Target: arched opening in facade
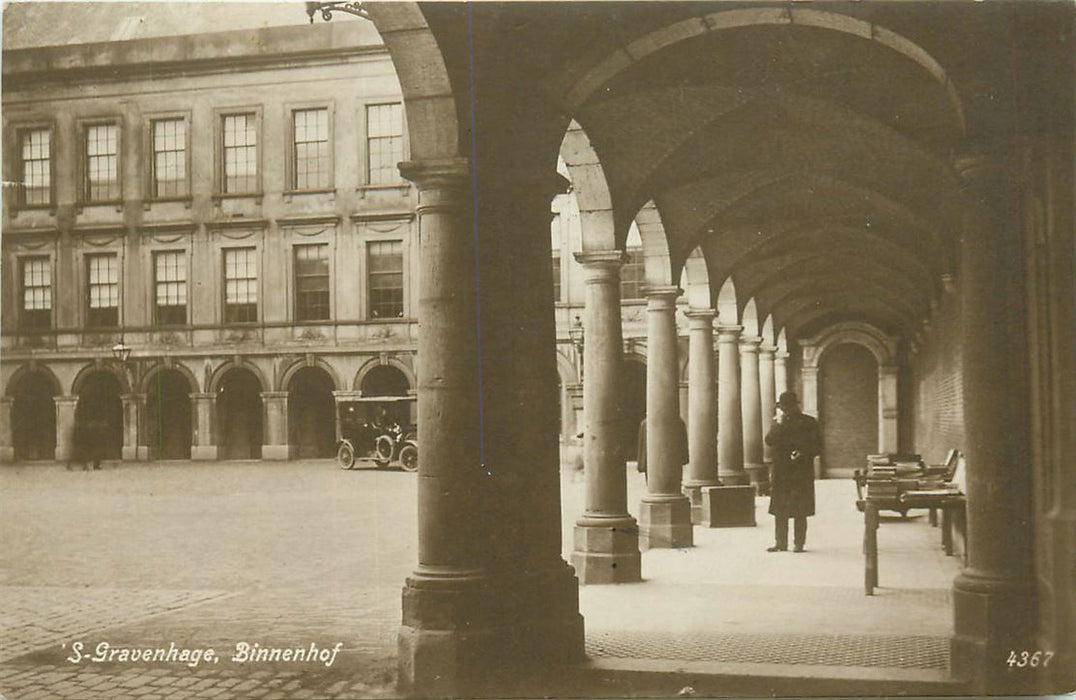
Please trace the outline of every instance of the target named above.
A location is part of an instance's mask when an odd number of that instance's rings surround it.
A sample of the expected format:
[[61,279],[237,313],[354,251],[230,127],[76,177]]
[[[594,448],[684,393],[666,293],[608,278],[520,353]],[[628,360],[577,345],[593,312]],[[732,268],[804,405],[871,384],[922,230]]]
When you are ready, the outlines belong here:
[[335,450],[335,404],[333,394],[334,385],[332,379],[325,370],[319,367],[303,367],[292,376],[288,388],[289,443],[295,448],[299,458],[320,458],[333,457]]
[[865,455],[874,453],[877,449],[878,421],[878,364],[874,356],[867,348],[855,343],[844,343],[827,348],[822,354],[819,366],[819,419],[823,439],[823,477],[850,477],[855,469],[861,469]]
[[12,427],[14,454],[17,461],[40,460],[50,460],[54,458],[56,445],[56,411],[54,399],[56,391],[54,382],[45,373],[32,371],[21,375],[10,390],[10,394],[13,400],[12,413]]
[[217,390],[218,455],[219,459],[260,459],[263,441],[263,411],[261,394],[262,388],[258,378],[249,370],[238,366],[227,370],[220,380]]
[[103,459],[120,459],[122,455],[124,423],[123,417],[122,388],[120,381],[112,373],[102,370],[95,370],[86,375],[83,379],[78,390],[78,400],[75,413],[76,434],[80,426],[85,428],[88,439],[94,443]]
[[646,418],[646,380],[647,366],[643,361],[636,359],[625,359],[619,387],[619,408],[622,424],[621,449],[625,459],[630,461],[638,459],[638,433],[641,422]]
[[146,416],[145,435],[151,459],[189,459],[191,454],[192,434],[192,410],[190,396],[192,389],[188,380],[180,371],[173,369],[160,369],[151,376],[146,386]]
[[407,378],[401,370],[391,365],[381,365],[371,369],[362,379],[360,389],[363,396],[406,396],[410,388]]

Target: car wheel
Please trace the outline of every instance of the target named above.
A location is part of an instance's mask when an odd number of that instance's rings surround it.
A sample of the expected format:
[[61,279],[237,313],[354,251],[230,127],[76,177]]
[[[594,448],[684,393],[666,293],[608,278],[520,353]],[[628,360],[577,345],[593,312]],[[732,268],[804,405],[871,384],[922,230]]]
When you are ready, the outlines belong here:
[[383,434],[377,437],[375,443],[375,456],[380,465],[387,465],[392,459],[394,448],[394,442],[391,436]]
[[407,444],[400,451],[399,458],[402,468],[408,472],[415,472],[418,468],[418,450],[415,445]]
[[355,454],[352,445],[348,442],[343,442],[338,449],[337,458],[339,465],[341,469],[349,470],[353,468],[355,463]]

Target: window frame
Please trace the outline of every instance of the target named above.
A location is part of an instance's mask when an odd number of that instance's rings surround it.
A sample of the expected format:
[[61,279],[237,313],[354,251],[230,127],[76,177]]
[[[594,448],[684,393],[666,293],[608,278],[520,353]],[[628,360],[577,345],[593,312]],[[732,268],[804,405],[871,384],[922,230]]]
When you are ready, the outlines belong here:
[[[292,301],[293,318],[296,323],[307,323],[316,324],[330,322],[333,317],[333,272],[332,267],[333,257],[331,243],[324,241],[294,242],[291,247],[291,281],[293,286]],[[327,288],[326,313],[325,317],[311,318],[306,317],[301,313],[299,280],[300,278],[298,260],[299,248],[323,248],[325,255],[325,269],[324,276]],[[314,277],[312,274],[304,277]]]
[[[363,242],[364,250],[364,266],[366,281],[364,287],[366,303],[365,314],[365,320],[369,322],[399,322],[408,318],[407,295],[407,261],[407,247],[402,237],[369,238]],[[400,247],[400,314],[396,316],[374,316],[373,283],[374,276],[371,267],[371,246],[397,242]]]
[[[252,245],[232,245],[220,247],[220,272],[221,288],[220,292],[221,326],[247,326],[259,323],[261,318],[261,310],[262,290],[261,286],[262,272],[262,262],[260,258],[260,247]],[[236,278],[237,279],[253,279],[256,293],[256,299],[253,305],[254,309],[254,318],[247,320],[233,320],[228,318],[227,285],[228,279],[227,272],[227,257],[230,251],[247,250],[252,251],[255,268],[254,277]]]
[[[264,190],[264,154],[263,109],[261,105],[250,105],[213,109],[214,128],[214,197],[218,199],[229,198],[262,197]],[[224,139],[224,120],[227,116],[253,115],[256,139],[255,150],[255,165],[256,169],[254,190],[230,192],[226,190],[225,154]]]
[[408,160],[408,148],[406,118],[406,113],[403,101],[387,97],[383,99],[362,103],[363,142],[362,140],[363,160],[361,171],[363,182],[361,186],[368,189],[397,189],[409,186],[408,182],[396,169],[393,182],[373,182],[372,178],[371,161],[372,149],[370,148],[371,138],[387,138],[385,137],[371,137],[370,130],[370,112],[373,107],[398,106],[400,113],[399,125],[400,131],[400,162]]
[[[122,258],[119,252],[114,250],[85,253],[82,257],[82,266],[84,273],[84,280],[83,287],[85,295],[85,301],[83,305],[84,321],[83,326],[87,329],[113,329],[120,328],[122,324],[122,289],[123,277]],[[91,306],[92,301],[91,288],[93,282],[90,269],[92,260],[96,258],[106,258],[110,257],[115,260],[116,272],[116,306],[103,308],[115,309],[116,318],[114,324],[96,323],[92,321],[94,312]]]
[[[184,248],[160,248],[149,251],[150,255],[152,274],[152,288],[151,301],[152,325],[156,328],[175,328],[189,325],[190,313],[190,275],[191,269],[188,250]],[[186,301],[183,305],[183,321],[176,323],[160,323],[158,287],[161,282],[158,277],[158,256],[167,255],[178,255],[183,262],[185,276],[183,282],[185,289],[184,293]]]
[[[53,254],[46,253],[42,254],[29,254],[16,256],[16,267],[18,275],[18,290],[17,327],[20,333],[29,334],[52,330],[54,326],[54,302],[56,297],[55,281],[55,262]],[[47,311],[48,324],[40,325],[26,325],[27,311],[25,307],[25,266],[27,262],[43,260],[48,262],[49,266],[48,276],[49,304]]]
[[[18,185],[16,196],[12,198],[12,210],[51,210],[56,208],[56,128],[54,122],[45,120],[37,121],[30,121],[11,124],[11,146],[12,159],[11,166],[12,178]],[[25,134],[36,131],[49,131],[49,170],[48,203],[27,203],[25,196],[25,162],[22,156],[22,141]]]
[[[77,190],[76,203],[78,207],[93,206],[105,206],[122,204],[124,196],[124,122],[122,116],[105,116],[105,117],[81,119],[76,122],[78,155],[77,162]],[[118,192],[118,197],[109,199],[89,199],[89,176],[88,131],[91,127],[112,125],[116,127],[117,184]]]
[[[191,152],[191,138],[192,122],[190,112],[176,111],[146,114],[143,143],[146,156],[145,179],[145,186],[146,200],[151,202],[192,201]],[[156,167],[155,134],[154,129],[156,122],[180,120],[184,123],[185,130],[184,141],[184,163],[185,175],[183,179],[186,194],[180,195],[158,196],[156,192]]]
[[[290,195],[295,194],[327,193],[335,192],[336,137],[335,132],[335,102],[327,101],[288,103],[284,105],[285,139],[285,186],[284,194]],[[295,113],[309,110],[323,110],[327,111],[328,133],[327,137],[328,151],[328,176],[326,184],[322,187],[310,188],[302,188],[298,186],[298,171],[295,134]]]
[[[625,249],[625,253],[630,257],[624,264],[621,269],[620,290],[621,301],[632,302],[642,302],[646,300],[646,296],[642,290],[646,286],[645,275],[645,267],[644,248],[640,246]],[[642,273],[640,278],[635,281],[637,286],[639,295],[629,297],[624,295],[624,290],[625,282],[624,273],[629,265],[638,266]]]

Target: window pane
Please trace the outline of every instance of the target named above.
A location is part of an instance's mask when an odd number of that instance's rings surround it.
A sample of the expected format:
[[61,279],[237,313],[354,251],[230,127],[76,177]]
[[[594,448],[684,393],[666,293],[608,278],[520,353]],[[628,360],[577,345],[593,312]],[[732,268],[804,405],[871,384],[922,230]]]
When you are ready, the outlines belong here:
[[226,322],[252,322],[257,320],[257,281],[256,252],[254,248],[225,249],[224,254],[225,286],[224,284],[224,314]]
[[368,243],[368,290],[370,301],[370,317],[375,318],[398,318],[403,316],[403,267],[402,242],[398,241],[385,241]]
[[21,133],[22,205],[45,205],[51,202],[51,133],[49,129],[36,129]]
[[153,175],[154,197],[174,197],[187,195],[186,174],[186,123],[182,118],[175,119],[157,120],[152,123],[153,139]]
[[323,320],[329,318],[329,269],[327,244],[295,245],[294,252],[295,263],[296,315],[297,320]]
[[401,181],[396,165],[404,159],[403,146],[403,134],[402,105],[398,104],[372,105],[367,106],[367,130],[368,182],[372,185],[397,184]]
[[84,193],[88,201],[108,201],[120,199],[120,185],[118,175],[118,126],[115,124],[90,125],[85,130],[86,149]]
[[157,325],[181,325],[186,323],[187,284],[186,255],[185,251],[163,251],[155,254],[155,321]]
[[254,192],[257,187],[257,144],[256,121],[254,114],[225,115],[222,123],[224,171],[223,186],[225,192]]
[[24,328],[48,328],[51,324],[51,260],[47,257],[26,258],[21,261],[22,271],[22,307],[20,311],[20,326]]
[[643,298],[643,288],[645,284],[645,268],[643,260],[643,251],[639,249],[627,250],[628,260],[623,266],[621,272],[621,298],[631,300]]
[[118,256],[114,254],[95,254],[86,256],[88,313],[86,325],[96,327],[118,325],[119,279]]
[[328,109],[321,109],[298,110],[293,113],[294,129],[294,154],[295,180],[291,185],[296,189],[314,189],[328,187],[330,170],[329,165],[329,142]]

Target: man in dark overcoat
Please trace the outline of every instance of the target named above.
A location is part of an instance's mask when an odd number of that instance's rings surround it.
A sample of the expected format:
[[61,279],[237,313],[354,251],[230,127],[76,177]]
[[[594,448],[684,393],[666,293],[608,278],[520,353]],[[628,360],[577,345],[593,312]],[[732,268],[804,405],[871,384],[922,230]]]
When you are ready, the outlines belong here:
[[801,412],[798,398],[794,392],[783,392],[777,403],[777,414],[765,439],[772,449],[773,479],[769,513],[775,516],[775,545],[766,551],[788,551],[788,518],[794,519],[794,552],[804,552],[807,528],[807,517],[815,514],[814,472],[813,463],[821,448],[821,436],[816,419]]

